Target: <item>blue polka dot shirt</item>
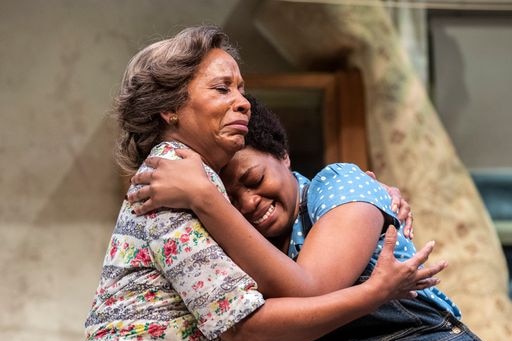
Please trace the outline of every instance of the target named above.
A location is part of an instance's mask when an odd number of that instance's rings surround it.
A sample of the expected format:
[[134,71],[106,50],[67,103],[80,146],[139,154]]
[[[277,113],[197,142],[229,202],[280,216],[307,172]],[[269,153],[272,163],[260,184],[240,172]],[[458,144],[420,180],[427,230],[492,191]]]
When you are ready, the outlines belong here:
[[[333,208],[349,202],[364,202],[372,204],[382,211],[387,221],[385,225],[394,224],[398,229],[400,224],[391,208],[391,198],[387,192],[379,183],[363,172],[355,164],[336,163],[327,166],[322,170],[310,181],[305,177],[294,171],[294,175],[298,182],[301,205],[303,206],[304,191],[307,187],[307,209],[300,211],[293,227],[288,256],[295,259],[298,255],[311,226]],[[418,291],[419,297],[432,303],[440,309],[451,313],[460,319],[461,313],[458,307],[442,292],[437,287]],[[407,239],[399,229],[397,241],[394,253],[397,260],[406,260],[412,257],[416,251],[415,247],[411,240]],[[384,235],[381,235],[377,247],[370,260],[368,267],[373,270],[383,245]]]

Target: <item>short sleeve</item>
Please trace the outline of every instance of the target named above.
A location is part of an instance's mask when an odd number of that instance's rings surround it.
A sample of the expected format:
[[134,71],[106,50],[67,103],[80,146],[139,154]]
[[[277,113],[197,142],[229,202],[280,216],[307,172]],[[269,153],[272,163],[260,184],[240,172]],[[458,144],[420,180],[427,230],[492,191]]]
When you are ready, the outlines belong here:
[[[214,339],[260,307],[264,302],[262,295],[257,290],[257,283],[230,259],[191,212],[186,210],[163,209],[145,216],[146,232],[152,256],[156,265],[180,296],[188,309],[193,315],[197,321],[197,326],[208,339]],[[217,175],[208,168],[207,172],[219,188],[224,189]],[[168,158],[177,158],[170,148],[164,155]]]
[[313,223],[317,221],[324,215],[332,209],[343,204],[351,202],[365,202],[373,205],[383,212],[386,222],[385,226],[392,224],[399,228],[400,224],[396,216],[391,209],[391,198],[387,192],[380,184],[365,173],[356,165],[347,163],[335,163],[327,166],[323,169],[312,179],[308,194],[308,212]]

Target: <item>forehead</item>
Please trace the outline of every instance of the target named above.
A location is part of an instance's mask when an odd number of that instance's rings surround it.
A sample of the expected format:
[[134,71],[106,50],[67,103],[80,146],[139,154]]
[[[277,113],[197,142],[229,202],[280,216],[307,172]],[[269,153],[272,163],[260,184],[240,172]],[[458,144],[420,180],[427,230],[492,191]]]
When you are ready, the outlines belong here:
[[203,77],[240,77],[240,73],[238,65],[234,58],[222,49],[216,48],[209,51],[202,60],[196,73],[196,78]]
[[253,149],[249,147],[247,147],[235,153],[233,157],[223,169],[220,175],[221,175],[222,179],[226,186],[233,185],[239,182],[241,177],[249,170],[254,169],[259,166],[265,165],[268,161],[268,155],[259,151]]

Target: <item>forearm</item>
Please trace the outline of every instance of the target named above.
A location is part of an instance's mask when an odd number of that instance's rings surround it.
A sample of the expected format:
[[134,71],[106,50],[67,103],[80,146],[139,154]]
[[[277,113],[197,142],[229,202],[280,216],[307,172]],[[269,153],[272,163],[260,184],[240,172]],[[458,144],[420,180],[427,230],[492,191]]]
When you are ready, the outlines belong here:
[[321,296],[305,298],[284,298],[268,299],[264,305],[234,328],[223,335],[224,340],[259,340],[302,341],[314,340],[347,323],[370,313],[384,302],[386,293],[379,291],[370,283],[366,282],[362,284]]
[[203,224],[228,255],[243,269],[257,281],[260,291],[267,297],[311,296],[319,294],[315,287],[316,281],[306,271],[274,246],[259,233],[222,195],[218,190],[207,190],[205,195],[198,196],[191,207]]

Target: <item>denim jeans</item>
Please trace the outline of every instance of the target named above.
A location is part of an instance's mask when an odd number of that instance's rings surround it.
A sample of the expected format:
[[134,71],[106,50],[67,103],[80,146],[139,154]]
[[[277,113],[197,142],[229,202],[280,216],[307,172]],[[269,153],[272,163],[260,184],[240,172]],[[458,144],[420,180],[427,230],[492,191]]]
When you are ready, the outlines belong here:
[[[370,314],[356,320],[342,327],[323,337],[319,341],[363,340],[374,341],[389,341],[393,340],[412,341],[443,341],[452,340],[456,341],[469,340],[481,340],[476,336],[467,327],[450,313],[442,311],[430,303],[420,298],[389,301]],[[367,280],[368,276],[362,276],[357,283]]]
[[432,340],[439,341],[452,340],[456,341],[469,340],[481,340],[476,336],[462,323],[449,313],[442,313],[429,304],[418,299],[411,300],[395,300],[385,304],[373,313],[356,320],[336,330],[320,339],[321,341],[348,340],[389,341],[393,340],[414,341],[423,341]]

